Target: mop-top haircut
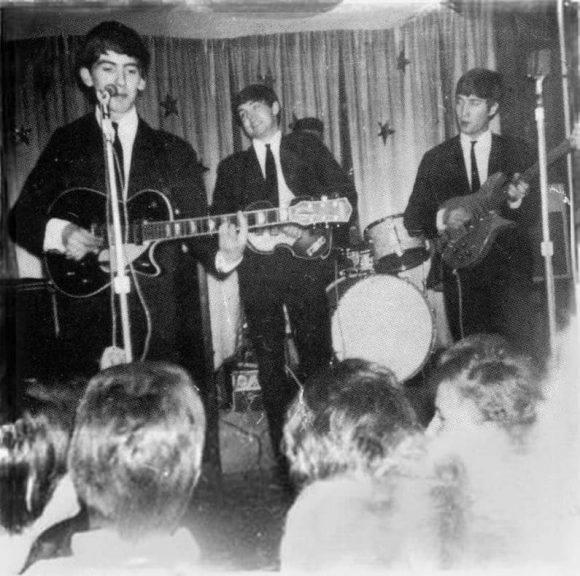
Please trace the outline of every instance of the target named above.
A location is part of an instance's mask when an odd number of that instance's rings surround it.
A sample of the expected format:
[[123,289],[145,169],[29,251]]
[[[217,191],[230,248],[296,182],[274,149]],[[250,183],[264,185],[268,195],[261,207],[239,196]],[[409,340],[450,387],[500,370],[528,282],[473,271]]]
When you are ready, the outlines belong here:
[[147,78],[150,61],[150,54],[141,37],[135,30],[116,21],[106,21],[98,25],[88,32],[78,53],[76,65],[78,70],[85,67],[90,71],[93,65],[98,61],[99,57],[109,51],[135,58],[140,69],[142,78]]
[[473,68],[464,74],[459,80],[456,87],[455,95],[471,96],[473,95],[479,98],[486,99],[490,108],[495,103],[500,103],[503,93],[503,83],[501,74],[494,71],[482,68]]
[[149,533],[160,533],[171,531],[178,526],[199,476],[204,442],[206,421],[202,402],[190,374],[180,367],[166,362],[142,362],[115,366],[103,371],[92,378],[77,411],[77,421],[70,448],[69,468],[77,493],[87,506],[91,516],[116,529],[122,537],[133,539]]
[[[233,97],[231,107],[233,116],[237,124],[241,126],[241,121],[238,108],[239,109],[240,106],[249,102],[262,102],[266,104],[270,107],[276,102],[280,103],[276,92],[271,88],[262,84],[253,84],[244,88]],[[277,116],[279,123],[281,115],[280,111]]]

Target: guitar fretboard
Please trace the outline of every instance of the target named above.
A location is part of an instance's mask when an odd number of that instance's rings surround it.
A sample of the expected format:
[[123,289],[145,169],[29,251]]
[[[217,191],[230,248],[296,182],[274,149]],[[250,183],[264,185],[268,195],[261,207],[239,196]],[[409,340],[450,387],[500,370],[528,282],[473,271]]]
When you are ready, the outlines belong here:
[[[140,226],[133,226],[133,237],[137,239],[138,228],[142,228],[142,234],[141,241],[150,241],[209,235],[217,233],[222,223],[234,224],[237,228],[239,224],[238,214],[225,214],[227,215],[212,216],[160,222],[144,223]],[[284,209],[270,208],[272,209],[257,210],[244,213],[247,219],[249,229],[258,228],[288,222],[288,211]]]
[[[134,222],[123,228],[122,232],[126,242],[138,244],[145,242],[211,235],[217,233],[222,223],[229,223],[239,227],[239,218],[237,214],[227,214],[225,215],[196,217],[191,219],[172,220],[151,222],[141,221]],[[284,208],[270,208],[244,212],[250,229],[261,228],[291,222],[290,211]],[[107,233],[107,226],[98,226],[93,229],[94,234],[104,238]]]

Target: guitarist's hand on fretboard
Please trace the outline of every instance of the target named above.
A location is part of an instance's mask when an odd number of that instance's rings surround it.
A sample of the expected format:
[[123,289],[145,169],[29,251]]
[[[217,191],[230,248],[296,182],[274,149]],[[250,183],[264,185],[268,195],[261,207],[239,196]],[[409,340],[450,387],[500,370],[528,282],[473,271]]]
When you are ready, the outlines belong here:
[[232,264],[236,263],[242,259],[247,244],[248,234],[248,224],[247,219],[240,210],[237,214],[237,218],[239,229],[234,223],[223,222],[220,226],[218,234],[219,236],[219,249],[223,257],[226,262]]

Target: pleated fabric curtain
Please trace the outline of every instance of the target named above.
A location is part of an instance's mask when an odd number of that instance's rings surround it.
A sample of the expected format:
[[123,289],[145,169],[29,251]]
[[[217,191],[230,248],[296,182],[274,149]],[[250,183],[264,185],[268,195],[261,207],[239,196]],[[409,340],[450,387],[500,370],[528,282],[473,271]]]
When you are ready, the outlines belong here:
[[[424,13],[393,29],[374,31],[320,31],[208,40],[150,37],[145,38],[153,59],[146,89],[138,104],[139,114],[154,127],[170,131],[190,142],[204,166],[209,203],[219,161],[232,152],[250,145],[231,115],[231,96],[249,83],[270,82],[282,102],[282,128],[286,132],[295,117],[316,116],[325,122],[325,143],[343,167],[351,169],[359,195],[360,230],[378,218],[404,211],[420,158],[426,150],[456,132],[452,109],[454,85],[460,75],[471,66],[494,67],[493,27],[488,13],[476,3],[469,15],[441,9]],[[4,111],[12,124],[6,126],[3,162],[9,206],[15,201],[26,178],[54,130],[91,110],[87,99],[78,88],[74,72],[74,58],[80,39],[76,36],[4,42]],[[225,283],[208,279],[216,366],[232,352],[240,318],[236,274]],[[18,249],[18,273],[12,269],[6,274],[40,278],[42,273],[39,261]],[[379,132],[386,123],[394,131],[384,142]],[[175,99],[176,114],[161,105]],[[14,247],[9,244],[7,262],[14,262]]]

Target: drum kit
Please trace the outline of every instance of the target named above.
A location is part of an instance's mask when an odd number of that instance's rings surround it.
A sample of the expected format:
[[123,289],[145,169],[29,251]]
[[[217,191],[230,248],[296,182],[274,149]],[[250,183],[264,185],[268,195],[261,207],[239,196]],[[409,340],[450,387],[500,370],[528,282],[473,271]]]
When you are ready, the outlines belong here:
[[[342,249],[339,256],[338,278],[326,288],[331,310],[332,343],[336,357],[340,360],[347,358],[360,358],[379,363],[391,369],[401,382],[411,379],[423,368],[434,348],[436,337],[435,319],[431,305],[428,301],[424,282],[417,282],[421,287],[417,287],[408,271],[416,269],[428,260],[429,252],[426,240],[421,237],[410,237],[404,227],[401,213],[372,222],[364,231],[365,242],[360,247]],[[425,271],[419,275],[425,278]]]

